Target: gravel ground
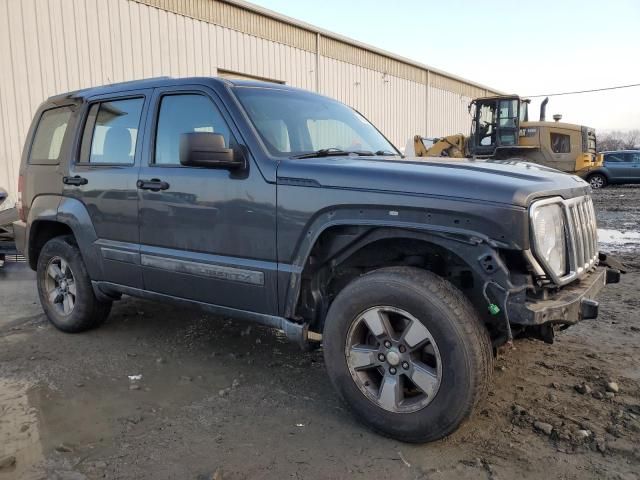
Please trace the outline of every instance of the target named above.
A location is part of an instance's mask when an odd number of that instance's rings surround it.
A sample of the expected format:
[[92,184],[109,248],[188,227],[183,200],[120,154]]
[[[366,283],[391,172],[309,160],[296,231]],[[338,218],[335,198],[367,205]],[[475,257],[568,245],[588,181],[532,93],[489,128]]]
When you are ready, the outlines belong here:
[[[640,248],[631,241],[608,244],[630,268],[620,284],[611,286],[601,295],[601,318],[586,322],[558,334],[554,346],[528,340],[517,341],[513,349],[499,351],[493,387],[486,402],[469,422],[446,440],[426,445],[407,445],[378,436],[355,422],[333,392],[325,373],[321,351],[303,353],[271,330],[175,307],[129,298],[116,304],[109,320],[102,328],[80,335],[61,334],[48,324],[37,302],[33,273],[20,264],[8,264],[0,274],[0,479],[210,479],[359,478],[430,479],[591,478],[640,479],[640,302],[637,291],[640,284]],[[600,227],[634,233],[640,228],[640,187],[620,187],[594,193]]]

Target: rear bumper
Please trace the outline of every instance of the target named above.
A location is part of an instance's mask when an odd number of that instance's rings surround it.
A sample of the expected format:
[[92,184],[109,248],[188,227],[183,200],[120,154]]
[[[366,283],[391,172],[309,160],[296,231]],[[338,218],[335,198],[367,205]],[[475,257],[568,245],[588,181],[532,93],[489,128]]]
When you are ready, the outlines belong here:
[[13,227],[14,237],[16,248],[18,252],[24,255],[25,254],[26,238],[26,223],[22,221],[17,221],[13,223]]
[[591,319],[598,317],[599,303],[594,299],[606,284],[617,283],[620,277],[620,271],[604,267],[597,267],[592,273],[564,287],[545,299],[533,299],[529,298],[523,303],[517,302],[509,303],[511,323],[529,326],[552,324],[572,325],[582,320]]
[[[0,227],[11,225],[14,221],[18,220],[18,213],[16,207],[7,209],[0,210]],[[0,205],[2,202],[0,200]]]

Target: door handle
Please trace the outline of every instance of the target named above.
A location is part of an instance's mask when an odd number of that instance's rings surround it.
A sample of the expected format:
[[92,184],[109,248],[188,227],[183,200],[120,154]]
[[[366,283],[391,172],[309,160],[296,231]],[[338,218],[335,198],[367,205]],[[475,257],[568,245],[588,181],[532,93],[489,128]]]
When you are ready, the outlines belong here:
[[78,175],[72,177],[66,176],[63,177],[63,183],[67,185],[74,185],[76,186],[85,185],[88,183],[88,179],[85,178]]
[[138,180],[136,184],[137,188],[143,190],[150,190],[156,192],[162,190],[167,190],[170,186],[168,182],[162,181],[156,178],[149,180]]

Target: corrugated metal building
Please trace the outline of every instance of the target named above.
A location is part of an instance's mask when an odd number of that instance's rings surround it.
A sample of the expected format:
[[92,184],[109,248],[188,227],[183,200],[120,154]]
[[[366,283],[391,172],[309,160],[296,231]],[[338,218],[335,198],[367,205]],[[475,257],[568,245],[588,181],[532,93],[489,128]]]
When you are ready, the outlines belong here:
[[400,148],[415,132],[435,136],[468,131],[470,122],[466,107],[472,98],[495,93],[486,87],[258,7],[240,0],[1,0],[0,8],[0,185],[9,191],[10,198],[3,207],[14,204],[21,150],[33,114],[39,103],[52,94],[98,85],[154,76],[245,76],[280,82],[322,93],[340,100],[358,109]]

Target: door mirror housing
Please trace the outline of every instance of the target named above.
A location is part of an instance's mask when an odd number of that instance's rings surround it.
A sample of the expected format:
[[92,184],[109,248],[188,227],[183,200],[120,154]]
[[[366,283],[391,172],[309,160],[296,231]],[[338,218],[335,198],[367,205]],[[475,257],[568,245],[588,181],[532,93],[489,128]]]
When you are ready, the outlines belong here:
[[241,150],[237,150],[226,148],[224,136],[222,134],[209,132],[191,132],[180,135],[180,149],[179,156],[181,165],[212,168],[235,169],[242,169],[245,165],[245,159]]

